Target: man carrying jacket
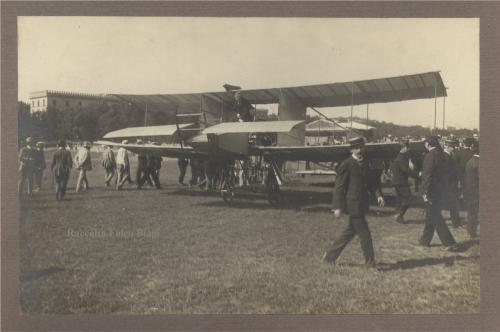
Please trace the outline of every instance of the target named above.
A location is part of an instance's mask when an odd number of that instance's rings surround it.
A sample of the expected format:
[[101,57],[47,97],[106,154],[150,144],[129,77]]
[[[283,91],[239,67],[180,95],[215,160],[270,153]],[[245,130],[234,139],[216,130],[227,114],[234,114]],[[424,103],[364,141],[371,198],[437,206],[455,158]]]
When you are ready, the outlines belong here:
[[379,183],[370,171],[368,163],[364,157],[365,143],[363,137],[357,137],[350,140],[351,157],[342,162],[338,169],[332,205],[332,209],[336,218],[340,218],[342,212],[346,212],[349,216],[347,220],[343,220],[344,225],[339,234],[325,253],[322,258],[327,262],[334,263],[348,243],[357,235],[358,235],[365,260],[366,267],[375,267],[375,261],[374,252],[371,234],[365,216],[369,207],[369,194],[376,196],[379,206],[383,207],[385,203],[380,190]]

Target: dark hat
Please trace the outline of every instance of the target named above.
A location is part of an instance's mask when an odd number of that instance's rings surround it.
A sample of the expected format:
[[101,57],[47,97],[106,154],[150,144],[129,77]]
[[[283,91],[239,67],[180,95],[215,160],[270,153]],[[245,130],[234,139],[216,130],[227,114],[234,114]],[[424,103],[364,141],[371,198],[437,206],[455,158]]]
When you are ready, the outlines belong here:
[[479,141],[477,141],[473,144],[472,148],[474,152],[479,153]]
[[57,145],[59,147],[66,147],[66,141],[64,140],[58,140]]
[[228,84],[227,83],[223,85],[224,88],[227,92],[232,91],[241,90],[241,87],[239,86]]
[[429,143],[430,145],[435,147],[439,146],[439,137],[435,135],[428,135],[430,136],[426,136],[425,140],[423,141]]
[[466,137],[468,138],[465,138],[463,142],[465,146],[470,147],[475,143],[475,142],[474,138],[470,137]]
[[448,138],[450,139],[445,140],[445,144],[449,146],[453,146],[455,147],[459,145],[459,141],[457,139],[453,138]]
[[408,148],[410,147],[410,143],[409,139],[403,139],[399,142],[401,146],[401,148],[405,147]]
[[363,137],[356,137],[349,140],[350,147],[353,148],[357,147],[362,146],[365,144],[365,141]]

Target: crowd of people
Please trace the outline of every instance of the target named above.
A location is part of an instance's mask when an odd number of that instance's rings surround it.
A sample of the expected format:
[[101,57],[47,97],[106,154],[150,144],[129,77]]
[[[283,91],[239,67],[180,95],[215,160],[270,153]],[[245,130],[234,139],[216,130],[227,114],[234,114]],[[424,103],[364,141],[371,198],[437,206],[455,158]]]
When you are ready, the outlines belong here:
[[[463,200],[467,209],[467,230],[472,241],[477,238],[479,199],[479,140],[472,138],[467,138],[460,142],[453,136],[443,140],[436,136],[427,136],[424,142],[427,153],[423,156],[421,168],[415,166],[418,160],[413,161],[410,157],[410,145],[408,140],[400,140],[401,148],[399,154],[391,164],[392,182],[399,200],[394,218],[398,223],[407,224],[404,216],[410,205],[412,196],[408,178],[413,177],[418,185],[418,193],[425,205],[425,225],[417,244],[428,248],[436,232],[446,251],[460,251],[461,247],[454,238],[443,218],[442,212],[445,208],[450,211],[453,227],[461,227],[460,212],[460,202]],[[380,207],[384,207],[385,201],[382,195],[380,177],[375,176],[370,167],[370,162],[364,158],[365,143],[363,138],[358,137],[350,140],[351,157],[341,163],[338,167],[332,205],[332,211],[338,219],[343,212],[349,216],[344,219],[343,227],[324,254],[322,259],[334,264],[342,251],[355,236],[359,237],[366,265],[375,268],[375,258],[371,234],[365,216],[368,210],[370,195],[376,198]]]
[[[419,157],[412,154],[410,142],[406,139],[398,140],[400,147],[399,153],[390,165],[389,171],[392,185],[399,200],[394,218],[397,223],[406,224],[405,214],[413,202],[409,180],[413,179],[415,188],[425,205],[425,225],[418,244],[427,248],[436,232],[446,250],[455,251],[460,249],[442,216],[442,210],[448,210],[454,228],[462,227],[460,215],[461,206],[465,206],[467,211],[467,230],[471,239],[477,239],[479,200],[479,140],[475,138],[466,138],[460,141],[453,136],[443,139],[436,136],[428,136],[424,142],[427,152]],[[350,140],[351,157],[339,164],[333,198],[332,210],[337,218],[344,212],[349,216],[343,228],[324,255],[325,261],[334,262],[345,247],[355,235],[359,236],[363,253],[368,266],[375,266],[375,260],[371,235],[365,216],[368,209],[370,195],[375,196],[380,207],[384,207],[385,203],[381,190],[380,173],[374,172],[373,160],[368,160],[364,157],[365,140],[359,136]],[[90,189],[87,174],[93,167],[90,150],[91,146],[90,142],[83,142],[73,156],[65,141],[60,140],[54,153],[50,167],[53,176],[57,200],[63,200],[65,195],[71,169],[75,168],[78,172],[76,192],[86,191]],[[180,185],[201,186],[210,191],[218,188],[223,176],[222,169],[231,169],[241,176],[240,185],[248,184],[250,160],[236,161],[236,165],[228,165],[225,161],[178,158],[179,176],[178,181]],[[33,138],[27,137],[25,146],[19,150],[19,175],[18,190],[21,195],[26,184],[28,196],[41,189],[46,167],[43,142],[34,143]],[[133,184],[128,151],[121,146],[115,154],[111,146],[103,146],[101,164],[105,172],[104,185],[111,186],[113,182],[117,190],[121,190],[126,183]],[[149,155],[138,153],[135,183],[137,189],[141,189],[147,183],[152,187],[161,188],[159,173],[161,168],[162,158],[153,154]],[[185,184],[185,176],[189,164],[191,168],[191,179]],[[127,145],[128,141],[124,140],[121,145]],[[143,144],[141,140],[137,140],[136,144]]]

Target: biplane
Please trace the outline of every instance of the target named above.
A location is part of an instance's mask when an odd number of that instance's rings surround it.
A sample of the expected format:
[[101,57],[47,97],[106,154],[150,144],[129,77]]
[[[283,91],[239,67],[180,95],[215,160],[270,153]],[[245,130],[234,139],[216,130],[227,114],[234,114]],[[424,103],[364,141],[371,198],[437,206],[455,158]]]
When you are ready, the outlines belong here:
[[[362,105],[367,104],[397,102],[419,99],[445,97],[447,93],[439,71],[359,81],[290,87],[247,90],[236,87],[219,92],[180,94],[136,95],[114,95],[120,99],[137,107],[152,111],[165,112],[170,118],[170,124],[158,126],[150,126],[126,128],[108,133],[96,143],[123,147],[134,153],[179,158],[225,161],[227,166],[256,155],[260,161],[259,168],[264,164],[267,171],[266,188],[269,193],[279,192],[279,187],[283,182],[279,164],[285,161],[338,162],[347,158],[351,152],[348,144],[320,146],[305,146],[305,129],[306,111],[310,109],[322,115],[316,108]],[[235,95],[256,110],[258,105],[267,104],[278,104],[278,121],[242,121],[235,106]],[[366,158],[382,160],[394,158],[400,150],[399,143],[381,143],[367,142],[366,147]],[[224,200],[231,200],[234,196],[234,185],[227,169],[222,177],[220,189]],[[160,145],[150,144],[120,144],[119,139],[144,138],[165,138],[169,141]],[[423,142],[411,142],[411,150],[418,154],[424,151]],[[269,137],[273,139],[260,140],[259,137]]]

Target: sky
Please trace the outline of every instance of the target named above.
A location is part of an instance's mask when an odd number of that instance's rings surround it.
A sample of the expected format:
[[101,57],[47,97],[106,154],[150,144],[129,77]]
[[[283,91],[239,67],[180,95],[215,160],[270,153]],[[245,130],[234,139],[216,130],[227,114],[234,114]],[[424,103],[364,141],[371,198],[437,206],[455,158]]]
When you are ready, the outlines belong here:
[[[479,128],[479,19],[434,18],[408,19],[264,18],[113,17],[18,17],[18,100],[28,101],[30,92],[49,90],[89,93],[156,94],[209,92],[222,91],[224,83],[240,85],[245,89],[274,88],[379,78],[436,71],[440,71],[448,93],[445,104],[442,97],[437,100],[437,126],[441,128],[443,105],[446,111],[446,125],[462,128]],[[415,101],[373,104],[369,108],[370,119],[406,125],[434,126],[434,98]],[[346,116],[350,114],[350,107],[320,109],[328,116]],[[366,117],[366,104],[353,107],[354,116]]]

